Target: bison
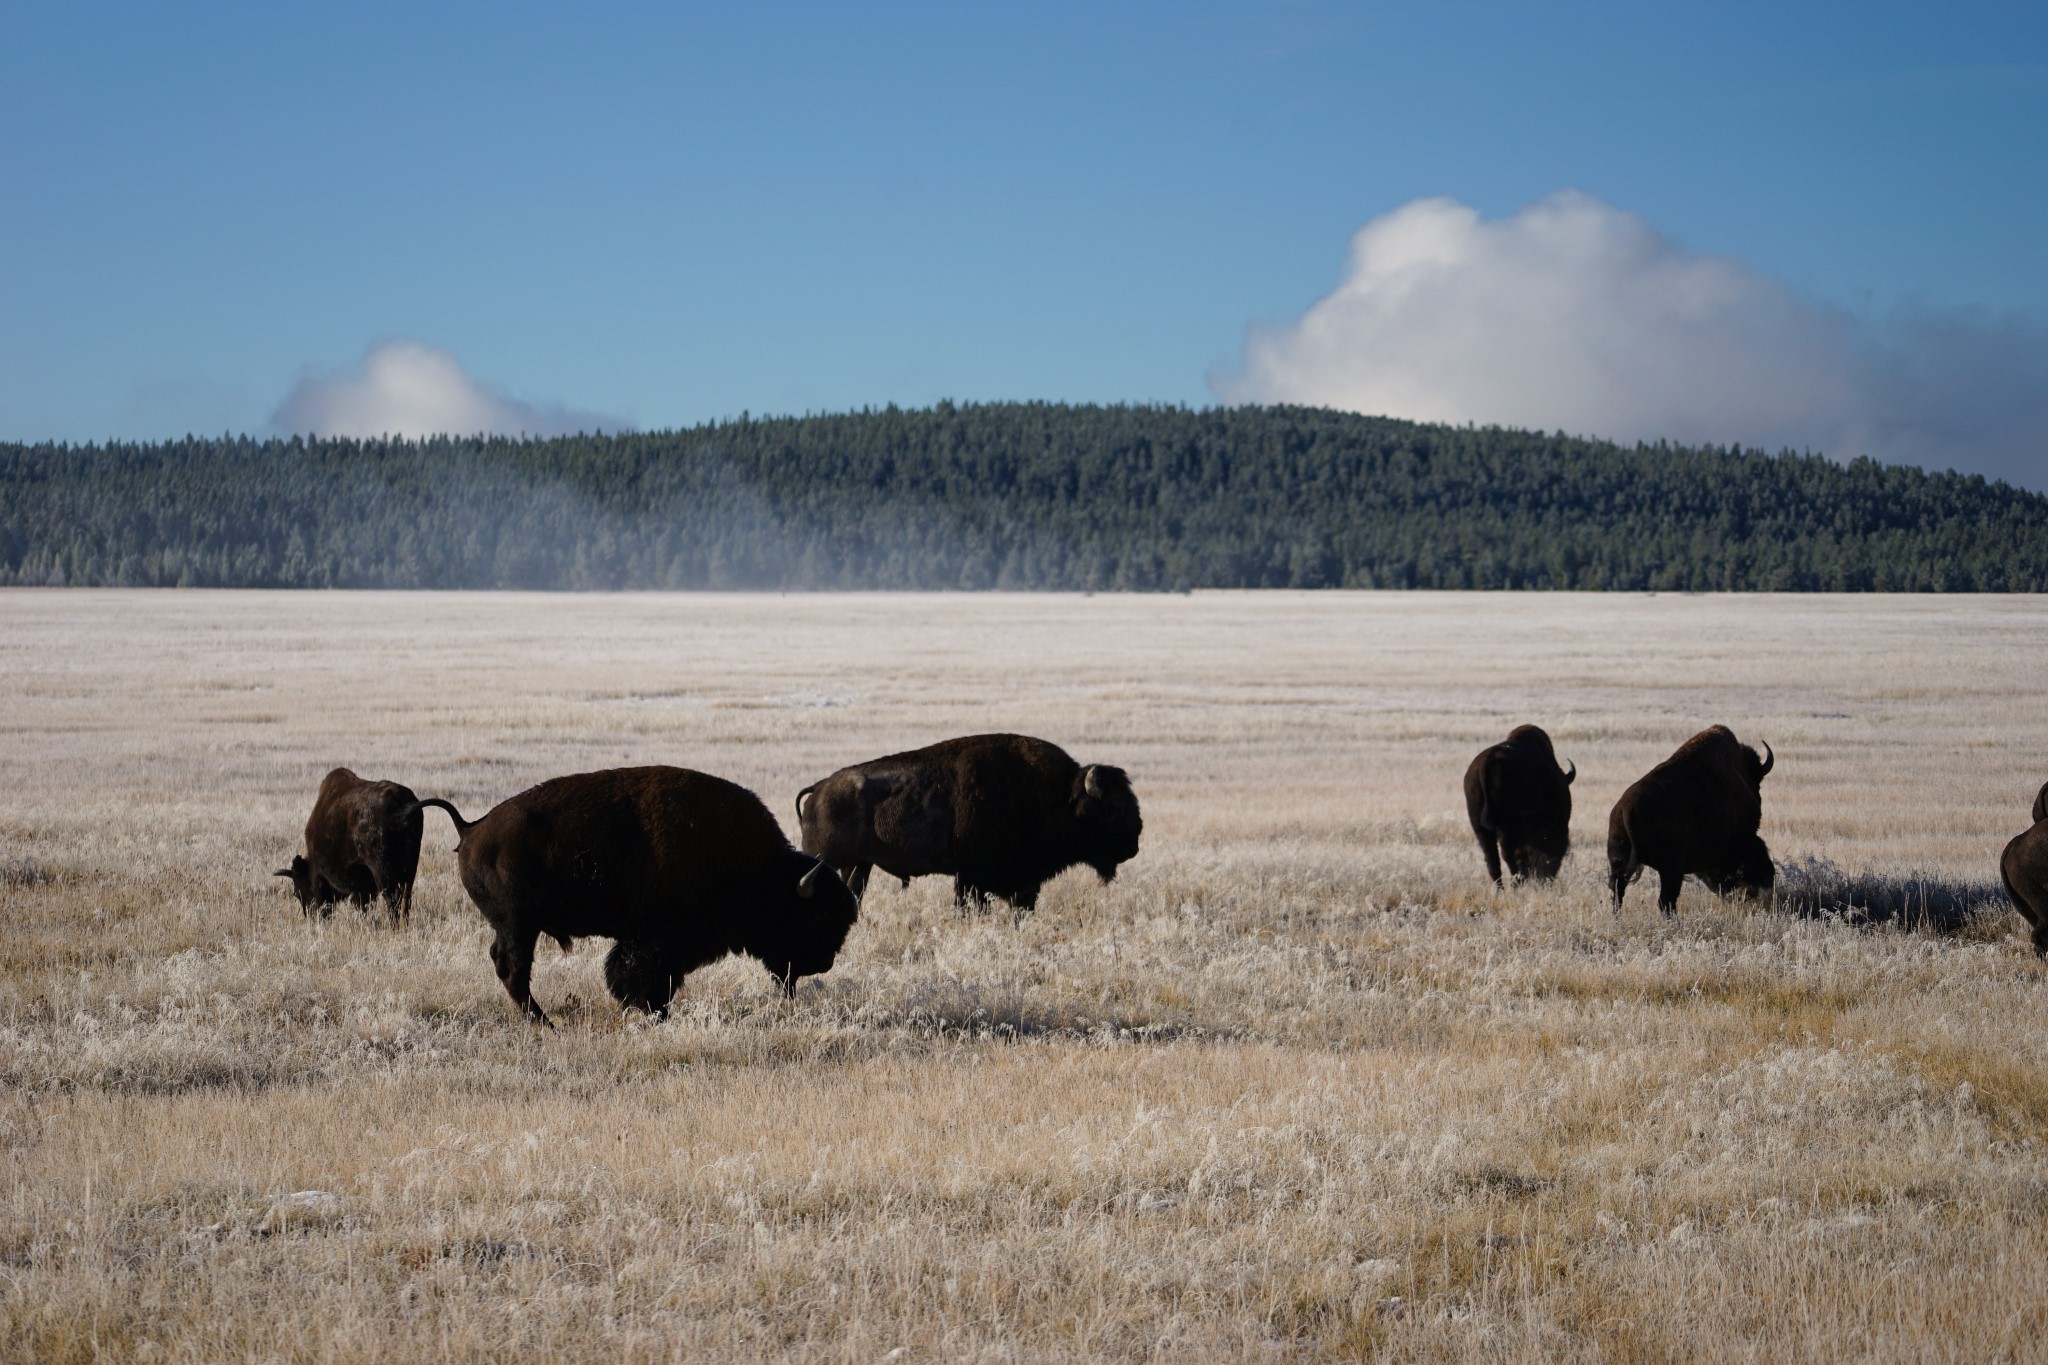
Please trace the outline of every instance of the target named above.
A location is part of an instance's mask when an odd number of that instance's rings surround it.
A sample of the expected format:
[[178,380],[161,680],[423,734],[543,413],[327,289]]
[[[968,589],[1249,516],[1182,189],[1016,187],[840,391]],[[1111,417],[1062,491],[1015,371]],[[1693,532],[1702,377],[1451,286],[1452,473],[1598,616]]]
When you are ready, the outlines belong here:
[[840,871],[856,896],[861,896],[874,866],[905,881],[925,874],[953,875],[956,905],[980,906],[990,896],[1002,898],[1020,912],[1032,909],[1043,884],[1068,867],[1086,864],[1107,883],[1138,850],[1143,820],[1125,771],[1103,764],[1079,765],[1059,747],[1041,739],[1009,733],[958,738],[845,768],[799,792],[796,807],[804,850]]
[[557,777],[513,796],[472,823],[440,797],[421,802],[448,812],[459,834],[458,866],[465,889],[495,933],[490,955],[503,986],[525,1016],[539,1025],[551,1023],[530,992],[530,975],[536,940],[545,933],[567,950],[576,938],[595,936],[616,940],[605,962],[605,984],[618,1003],[662,1017],[686,973],[733,952],[754,956],[793,994],[798,978],[828,971],[857,917],[857,899],[821,862],[794,849],[767,808],[753,792],[718,777],[681,768],[648,766]]
[[304,830],[305,852],[274,875],[289,878],[304,913],[328,916],[335,902],[345,897],[361,907],[381,895],[395,925],[409,913],[423,827],[421,804],[409,788],[391,781],[366,781],[347,768],[339,767],[325,775]]
[[1619,914],[1627,886],[1648,866],[1660,877],[1659,909],[1673,915],[1684,876],[1693,874],[1718,894],[1770,892],[1775,883],[1775,868],[1758,831],[1761,815],[1760,784],[1775,763],[1768,743],[1761,758],[1724,726],[1716,725],[1697,734],[1623,793],[1610,814],[1607,852],[1615,913]]
[[1516,726],[1505,740],[1478,753],[1464,774],[1464,792],[1471,826],[1479,842],[1489,875],[1497,886],[1502,885],[1502,862],[1515,879],[1554,880],[1569,848],[1570,786],[1576,775],[1575,763],[1568,772],[1558,770],[1550,737],[1537,725]]
[[2038,818],[2030,828],[2014,838],[2004,848],[2000,862],[2000,875],[2007,894],[2031,927],[2031,941],[2038,956],[2048,957],[2048,818]]
[[2048,818],[2048,782],[2044,784],[2038,792],[2033,804],[2031,813],[2033,820],[2037,823]]

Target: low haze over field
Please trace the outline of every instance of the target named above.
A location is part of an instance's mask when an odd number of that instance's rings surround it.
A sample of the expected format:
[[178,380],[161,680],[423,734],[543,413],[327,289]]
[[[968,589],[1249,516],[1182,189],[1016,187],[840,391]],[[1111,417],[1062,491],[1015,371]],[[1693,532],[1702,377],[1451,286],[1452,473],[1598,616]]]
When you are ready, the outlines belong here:
[[1431,421],[1498,423],[1603,437],[1804,447],[2048,484],[2039,431],[2048,425],[2048,181],[2048,31],[2037,6],[1866,6],[1849,26],[1832,7],[1740,6],[1699,13],[1602,4],[1563,11],[1485,4],[1392,10],[1313,4],[971,9],[528,12],[476,6],[28,10],[0,46],[0,177],[11,207],[0,223],[0,440],[162,439],[191,432],[346,435],[664,429],[724,416],[964,400],[1300,402]]

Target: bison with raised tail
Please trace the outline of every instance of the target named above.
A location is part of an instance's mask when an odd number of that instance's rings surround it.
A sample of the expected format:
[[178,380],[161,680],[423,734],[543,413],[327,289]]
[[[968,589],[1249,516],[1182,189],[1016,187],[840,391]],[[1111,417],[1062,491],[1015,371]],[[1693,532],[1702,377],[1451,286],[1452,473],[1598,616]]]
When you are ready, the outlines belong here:
[[1104,764],[1079,765],[1055,744],[1011,733],[958,738],[842,769],[799,793],[796,806],[804,851],[841,871],[856,896],[861,895],[874,867],[905,880],[927,874],[952,875],[956,903],[966,908],[998,896],[1020,911],[1032,908],[1043,884],[1068,867],[1087,864],[1107,883],[1138,850],[1143,820],[1125,771]]
[[828,971],[857,917],[857,899],[822,863],[793,849],[764,803],[743,787],[705,773],[652,765],[559,777],[519,793],[472,823],[438,797],[422,802],[448,812],[460,835],[458,862],[464,888],[496,933],[490,952],[500,981],[527,1018],[544,1025],[550,1022],[529,991],[536,939],[546,934],[567,949],[575,938],[597,936],[616,940],[605,964],[606,983],[615,1000],[661,1016],[687,972],[733,952],[755,956],[792,994],[799,978]]
[[1570,787],[1576,775],[1575,763],[1568,772],[1558,769],[1550,736],[1536,725],[1517,726],[1505,740],[1484,750],[1473,759],[1463,778],[1469,821],[1481,847],[1487,870],[1497,887],[1503,884],[1502,863],[1515,879],[1554,880],[1569,849]]
[[364,780],[346,767],[336,767],[324,777],[304,831],[305,851],[274,875],[289,879],[304,913],[325,917],[343,897],[360,907],[381,896],[395,925],[409,913],[423,829],[421,805],[409,788],[395,782]]
[[1718,894],[1766,894],[1775,886],[1775,867],[1758,832],[1761,816],[1760,785],[1775,763],[1768,743],[1761,758],[1724,726],[1716,725],[1696,735],[1624,792],[1611,811],[1607,849],[1614,910],[1619,914],[1627,887],[1647,866],[1660,877],[1659,909],[1673,915],[1684,876],[1693,875]]

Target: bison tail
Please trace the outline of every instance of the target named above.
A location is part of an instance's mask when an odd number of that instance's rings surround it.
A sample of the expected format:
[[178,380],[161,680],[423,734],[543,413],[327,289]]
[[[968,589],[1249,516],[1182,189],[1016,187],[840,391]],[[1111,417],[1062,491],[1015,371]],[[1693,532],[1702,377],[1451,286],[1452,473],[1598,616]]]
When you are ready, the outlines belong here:
[[416,806],[420,809],[435,807],[444,810],[450,817],[459,836],[473,826],[475,822],[466,820],[449,801],[439,798],[425,798],[417,801]]
[[1633,841],[1623,821],[1613,821],[1610,827],[1607,843],[1607,856],[1611,868],[1629,867],[1635,864]]
[[811,795],[819,784],[813,783],[800,791],[797,795],[795,801],[795,811],[799,828],[800,830],[802,826],[805,799]]
[[1624,819],[1611,820],[1606,848],[1610,885],[1614,893],[1617,912],[1625,888],[1635,880],[1642,867],[1633,839]]

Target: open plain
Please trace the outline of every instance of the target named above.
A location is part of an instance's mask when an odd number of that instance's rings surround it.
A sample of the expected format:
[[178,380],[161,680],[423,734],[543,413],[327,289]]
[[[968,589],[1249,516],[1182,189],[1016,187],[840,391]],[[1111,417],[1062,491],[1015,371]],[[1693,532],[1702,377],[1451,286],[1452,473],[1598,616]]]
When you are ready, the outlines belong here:
[[[621,596],[13,591],[0,604],[0,1352],[39,1361],[1468,1359],[1983,1360],[2048,1356],[2048,978],[1996,888],[1996,860],[2048,773],[2048,604],[2029,598],[1288,594],[1161,596]],[[403,930],[348,908],[309,924],[272,870],[290,859],[320,774],[339,763],[480,812],[545,776],[624,764],[674,762],[747,784],[791,827],[796,789],[843,764],[963,732],[1031,732],[1131,772],[1147,818],[1142,852],[1111,885],[1068,872],[1029,917],[956,915],[943,882],[876,880],[837,967],[786,1002],[758,964],[734,959],[692,976],[669,1021],[620,1014],[601,986],[602,941],[542,950],[534,988],[560,1031],[522,1024],[490,971],[482,924],[454,879],[450,825],[430,811],[415,916]],[[1690,884],[1672,921],[1640,883],[1616,920],[1603,888],[1605,812],[1624,785],[1713,721],[1776,748],[1762,831],[1785,873],[1782,905],[1723,904]],[[1543,724],[1578,768],[1573,855],[1555,888],[1493,890],[1465,824],[1459,781],[1470,755],[1523,720]]]

